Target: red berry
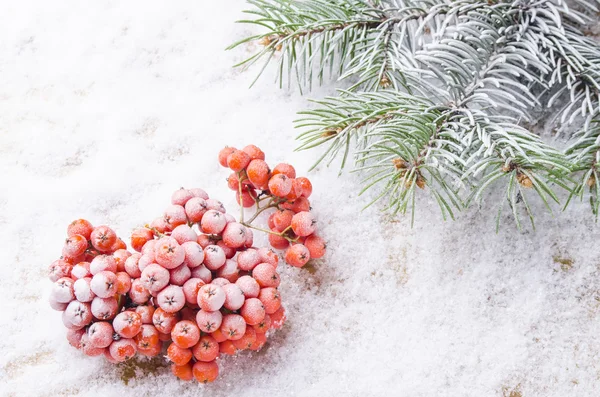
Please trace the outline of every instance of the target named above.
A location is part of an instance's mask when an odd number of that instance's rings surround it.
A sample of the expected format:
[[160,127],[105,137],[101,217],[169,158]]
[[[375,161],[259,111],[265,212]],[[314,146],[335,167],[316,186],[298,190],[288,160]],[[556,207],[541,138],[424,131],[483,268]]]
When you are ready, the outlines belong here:
[[83,236],[78,234],[74,234],[65,240],[65,244],[62,251],[63,256],[74,258],[83,255],[88,247],[88,243],[87,239]]
[[241,339],[233,340],[232,342],[236,348],[242,350],[249,349],[253,344],[256,340],[256,332],[253,327],[246,327],[246,330],[244,334]]
[[272,247],[276,249],[284,249],[288,247],[289,245],[289,241],[283,237],[275,234],[269,234],[268,239],[269,242]]
[[186,303],[189,305],[197,305],[197,299],[198,293],[200,289],[206,283],[202,279],[198,278],[191,278],[183,284],[183,291]]
[[246,170],[249,182],[255,187],[259,189],[264,189],[267,187],[270,175],[270,171],[268,166],[266,162],[260,159],[255,159],[250,162]]
[[197,302],[201,309],[210,312],[219,310],[225,302],[226,296],[224,290],[220,286],[212,284],[206,284],[200,288],[198,295]]
[[252,145],[248,145],[241,150],[245,152],[245,153],[249,155],[252,160],[257,159],[263,160],[265,159],[265,155],[263,151],[255,145],[251,144]]
[[254,268],[252,272],[252,277],[257,281],[261,288],[268,287],[278,287],[280,283],[279,275],[274,267],[267,263],[261,263]]
[[131,236],[130,241],[132,248],[136,251],[141,252],[142,248],[146,242],[154,239],[154,234],[150,229],[143,227],[134,229]]
[[313,234],[306,237],[304,244],[309,251],[310,257],[315,259],[320,258],[325,255],[326,249],[326,244],[324,240],[320,237],[314,234]]
[[138,262],[142,255],[139,253],[135,253],[126,259],[124,267],[125,267],[125,271],[133,278],[138,278],[141,276],[141,272],[138,266]]
[[137,350],[137,346],[134,340],[129,338],[123,338],[112,343],[109,348],[110,354],[113,359],[118,362],[122,362],[127,360],[131,358],[136,354]]
[[174,230],[178,226],[187,223],[187,218],[185,210],[183,206],[179,205],[170,205],[166,210],[163,216],[165,221],[169,227],[169,230]]
[[51,281],[55,282],[64,277],[69,277],[69,275],[73,266],[67,262],[61,259],[60,259],[53,262],[49,267],[49,277]]
[[93,229],[90,236],[92,246],[96,249],[101,252],[109,252],[113,245],[117,242],[117,238],[116,234],[112,229],[107,226],[98,226]]
[[118,302],[114,297],[104,298],[99,297],[95,297],[91,303],[91,311],[94,317],[100,320],[107,320],[112,319],[116,315],[118,308]]
[[103,321],[93,323],[87,330],[89,343],[94,347],[101,348],[105,348],[109,346],[113,341],[113,334],[114,330],[110,322]]
[[182,187],[174,192],[172,195],[171,199],[171,203],[174,205],[178,205],[183,206],[187,203],[187,201],[194,197],[194,194],[189,190]]
[[152,319],[153,324],[157,329],[160,332],[164,334],[170,334],[175,325],[178,321],[178,313],[169,313],[158,307],[154,312]]
[[222,235],[223,241],[226,245],[232,248],[238,248],[242,247],[245,243],[246,239],[246,232],[247,228],[241,224],[236,222],[232,222],[227,224],[223,231]]
[[129,292],[129,297],[133,303],[138,304],[145,304],[149,300],[151,295],[149,290],[145,287],[141,279],[134,279],[132,282],[131,288]]
[[250,156],[243,151],[237,150],[230,154],[227,158],[227,165],[232,171],[238,172],[246,168],[251,160]]
[[73,289],[75,297],[78,301],[83,302],[91,302],[94,298],[96,296],[92,290],[90,285],[91,277],[86,277],[81,279],[76,280],[73,284]]
[[107,272],[117,273],[117,266],[116,262],[113,257],[114,256],[108,255],[99,255],[94,258],[90,264],[90,271],[93,276],[103,271],[109,271]]
[[195,359],[199,361],[206,362],[212,361],[218,357],[219,353],[219,344],[212,336],[208,335],[203,335],[200,339],[198,343],[192,348],[192,352]]
[[132,338],[137,335],[140,331],[143,324],[141,318],[139,314],[133,311],[125,311],[118,314],[113,321],[113,327],[115,331],[119,335],[124,338]]
[[271,314],[275,313],[281,305],[281,300],[279,292],[276,288],[269,287],[267,288],[263,288],[260,292],[258,298],[263,304],[266,313]]
[[285,261],[289,264],[296,267],[301,267],[305,265],[311,258],[310,253],[307,247],[301,244],[296,244],[287,249],[285,253]]
[[290,210],[283,210],[279,210],[274,213],[272,221],[274,226],[273,230],[280,232],[284,231],[287,228],[291,225],[292,219],[295,213]]
[[184,263],[178,267],[169,271],[170,275],[170,283],[177,286],[183,286],[186,281],[191,278],[191,271],[189,267]]
[[187,217],[190,222],[195,223],[200,222],[203,216],[207,210],[207,204],[206,200],[200,197],[194,197],[188,201],[185,205],[185,212]]
[[228,314],[224,315],[220,329],[225,336],[230,340],[236,340],[241,338],[244,334],[246,330],[246,323],[243,317],[237,314]]
[[97,348],[92,345],[89,341],[89,337],[87,334],[83,334],[80,340],[81,351],[82,349],[83,353],[89,356],[93,357],[101,355],[105,352],[103,348]]
[[154,356],[157,348],[162,347],[159,337],[159,332],[153,325],[149,324],[143,324],[139,333],[133,338],[136,343],[138,352],[144,355],[149,356]]
[[234,283],[239,277],[239,269],[235,260],[227,259],[224,265],[218,269],[216,274],[218,278],[226,278],[229,282]]
[[255,200],[257,196],[255,191],[253,190],[246,189],[242,191],[241,199],[240,201],[240,197],[239,192],[236,192],[236,200],[237,204],[238,204],[245,208],[250,208],[254,206],[256,202],[256,200]]
[[171,370],[174,375],[178,378],[184,381],[190,381],[195,378],[194,377],[192,369],[192,365],[191,363],[187,363],[187,364],[180,366],[173,364],[171,366]]
[[260,291],[260,287],[257,281],[252,277],[247,275],[239,278],[235,283],[243,292],[246,299],[251,298],[257,298]]
[[219,352],[223,354],[231,355],[235,354],[237,350],[233,344],[233,341],[227,340],[226,340],[219,343]]
[[219,371],[217,363],[214,360],[210,362],[206,362],[198,361],[193,365],[192,369],[194,377],[198,382],[203,383],[209,383],[214,381],[218,377]]
[[216,270],[225,264],[226,259],[226,255],[223,249],[217,245],[209,245],[204,250],[204,265],[210,270]]
[[177,344],[173,343],[167,348],[167,358],[172,361],[175,365],[182,366],[188,363],[192,359],[193,355],[192,350],[188,348],[180,348]]
[[261,262],[258,250],[251,248],[247,250],[239,253],[237,257],[237,264],[240,270],[245,271],[251,271],[257,264]]
[[56,281],[53,286],[50,296],[56,301],[62,303],[68,303],[75,298],[73,286],[74,282],[71,278],[63,277]]
[[142,272],[140,280],[142,284],[146,289],[152,293],[157,293],[163,289],[169,283],[170,275],[169,271],[157,264],[154,263],[147,266]]
[[275,251],[269,248],[263,247],[258,250],[259,255],[260,259],[260,262],[268,263],[272,265],[273,267],[277,268],[277,266],[279,262],[279,257]]
[[140,316],[143,324],[153,324],[153,322],[152,318],[155,311],[155,310],[154,306],[148,305],[140,305],[135,308],[135,310]]
[[162,290],[158,293],[156,301],[159,307],[163,309],[166,312],[172,313],[177,312],[183,308],[186,302],[185,296],[182,287],[175,285],[169,285]]
[[181,265],[185,258],[185,251],[174,237],[164,237],[159,240],[155,247],[155,259],[157,263],[166,269],[173,269]]
[[278,329],[282,327],[286,319],[285,313],[285,309],[281,306],[278,310],[270,315],[271,324],[271,328],[276,329]]
[[288,177],[289,178],[296,178],[296,172],[293,166],[290,165],[285,163],[281,163],[276,165],[272,172],[273,175],[282,174]]
[[232,147],[226,147],[220,151],[218,155],[218,159],[220,164],[224,167],[228,167],[227,159],[229,155],[238,150]]
[[233,283],[231,284],[227,284],[222,287],[226,297],[225,299],[224,306],[227,310],[235,311],[241,308],[245,300],[244,294],[240,287]]
[[266,314],[264,306],[260,300],[256,298],[251,298],[246,300],[241,308],[240,313],[244,319],[247,324],[252,325],[260,324],[259,323],[264,320]]
[[70,302],[64,312],[64,314],[68,319],[70,323],[76,327],[82,327],[87,325],[92,322],[92,318],[91,307],[90,303],[86,303],[80,302],[75,300]]
[[180,245],[186,242],[196,242],[198,237],[196,233],[191,227],[186,224],[182,225],[178,225],[171,233],[171,237],[175,239]]
[[177,345],[182,348],[189,348],[195,345],[199,341],[200,337],[200,331],[196,324],[192,321],[187,320],[183,320],[176,323],[171,332],[171,337],[173,341]]
[[227,222],[224,213],[216,210],[209,210],[203,215],[201,222],[201,228],[204,233],[211,234],[220,234],[226,226]]
[[203,249],[197,242],[193,241],[189,241],[182,244],[185,254],[184,264],[193,269],[201,265],[204,259],[204,253]]
[[[266,333],[270,328],[272,323],[271,318],[269,314],[265,314],[264,318],[258,323],[253,326],[257,333]],[[263,309],[264,311],[264,307],[263,305]]]
[[196,321],[199,327],[203,332],[210,333],[216,330],[221,326],[222,320],[222,313],[219,311],[210,312],[201,310],[196,314]]
[[269,179],[268,186],[271,193],[275,196],[280,197],[284,197],[289,194],[292,188],[292,180],[283,174],[278,174],[273,176]]
[[94,228],[92,224],[88,221],[84,219],[77,219],[70,223],[67,229],[67,233],[68,237],[75,235],[81,235],[87,240],[89,240],[92,232]]
[[81,340],[84,334],[86,334],[86,333],[85,329],[82,329],[78,330],[67,330],[67,334],[66,334],[69,344],[77,349],[81,349]]
[[316,225],[317,221],[312,213],[305,211],[298,213],[294,215],[292,219],[291,224],[292,229],[297,236],[307,236],[314,233],[316,229]]

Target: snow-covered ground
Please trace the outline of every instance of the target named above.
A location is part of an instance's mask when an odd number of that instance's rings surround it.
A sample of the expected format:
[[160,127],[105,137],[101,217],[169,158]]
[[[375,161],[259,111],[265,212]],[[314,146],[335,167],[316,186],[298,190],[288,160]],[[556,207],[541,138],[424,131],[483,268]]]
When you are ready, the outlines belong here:
[[[246,27],[233,24],[246,6],[244,1],[60,1],[4,1],[0,15],[0,280],[0,396],[280,396],[464,396],[557,397],[594,396],[600,394],[600,281],[599,228],[584,202],[553,218],[538,210],[537,231],[517,232],[507,216],[498,234],[494,234],[494,206],[462,214],[456,222],[442,222],[435,204],[424,196],[412,230],[406,217],[391,220],[375,206],[360,212],[367,199],[358,196],[358,177],[321,167],[309,175],[314,184],[313,204],[330,247],[327,257],[311,272],[283,266],[282,293],[290,319],[263,351],[221,360],[221,377],[208,386],[177,381],[165,367],[146,375],[142,369],[126,384],[131,366],[114,367],[101,359],[87,358],[68,345],[59,314],[48,307],[47,265],[59,255],[68,222],[80,217],[115,226],[121,236],[159,214],[168,203],[171,192],[180,186],[202,187],[234,211],[234,199],[223,181],[227,174],[216,162],[217,151],[226,144],[241,146],[254,142],[265,150],[270,161],[289,161],[303,174],[317,157],[317,152],[296,153],[292,121],[307,102],[299,94],[276,88],[268,71],[255,88],[247,89],[257,70],[246,72],[230,67],[254,50],[249,46],[225,53],[225,46],[249,33]],[[313,91],[316,98],[332,91],[332,86]]]

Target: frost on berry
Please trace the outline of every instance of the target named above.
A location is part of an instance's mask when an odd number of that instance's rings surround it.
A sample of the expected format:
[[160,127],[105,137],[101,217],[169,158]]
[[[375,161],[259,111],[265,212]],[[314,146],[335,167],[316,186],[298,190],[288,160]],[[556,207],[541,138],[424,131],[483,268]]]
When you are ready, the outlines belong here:
[[243,317],[237,314],[228,314],[223,317],[221,326],[221,330],[226,337],[230,340],[236,340],[241,338],[244,334],[246,330],[246,323],[243,318]]
[[208,312],[210,311],[199,310],[196,316],[196,320],[197,324],[201,331],[208,333],[214,332],[216,330],[221,326],[222,320],[222,313],[219,311]]
[[154,239],[154,235],[152,231],[146,227],[142,227],[136,229],[132,232],[130,240],[132,248],[136,251],[140,252],[145,244],[149,241]]
[[69,319],[70,323],[76,327],[80,327],[85,326],[91,323],[92,319],[91,307],[89,303],[85,303],[77,301],[71,301],[68,305],[65,311],[65,316]]
[[183,242],[182,246],[185,252],[185,256],[184,263],[190,268],[195,268],[199,266],[203,263],[204,259],[204,251],[202,247],[195,241]]
[[187,223],[187,218],[184,207],[180,205],[170,205],[165,211],[163,216],[164,220],[168,226],[168,230],[173,230],[178,226]]
[[250,298],[245,300],[244,304],[241,308],[240,313],[246,323],[250,325],[255,325],[260,323],[264,319],[266,314],[264,306],[260,300],[256,298]]
[[199,341],[200,337],[200,331],[194,321],[184,320],[177,322],[171,332],[171,337],[173,341],[177,345],[182,348],[189,348],[195,345]]
[[310,252],[307,247],[302,244],[295,244],[288,249],[285,254],[285,259],[287,263],[293,266],[297,267],[301,267],[305,265],[310,259]]
[[141,271],[138,266],[138,262],[142,255],[139,253],[135,253],[126,259],[124,267],[126,272],[133,278],[139,278],[141,275]]
[[209,195],[203,189],[199,188],[193,188],[188,190],[192,193],[193,197],[197,197],[207,200],[209,199]]
[[149,290],[143,284],[141,279],[134,279],[132,282],[130,291],[129,292],[129,297],[133,303],[138,304],[143,304],[149,301],[151,295]]
[[245,243],[246,239],[246,227],[239,223],[235,222],[232,222],[227,224],[222,233],[223,242],[228,246],[232,248],[238,248],[242,247]]
[[67,277],[63,277],[55,282],[51,291],[51,298],[57,302],[63,303],[67,303],[71,301],[75,298],[73,287],[74,283],[72,279]]
[[317,222],[313,214],[307,211],[303,211],[298,213],[294,215],[291,221],[291,225],[292,229],[297,236],[307,236],[315,232]]
[[246,330],[244,334],[241,338],[236,340],[232,340],[233,345],[239,350],[243,350],[250,349],[256,340],[256,330],[252,327],[246,327]]
[[115,295],[117,288],[117,279],[115,274],[109,271],[102,271],[94,275],[90,283],[91,290],[93,291],[95,295],[101,298],[107,298]]
[[239,278],[235,283],[241,289],[244,294],[245,298],[257,298],[260,291],[260,286],[256,280],[250,276],[246,275]]
[[170,277],[169,271],[157,264],[150,264],[143,270],[140,279],[142,284],[146,289],[152,293],[157,293],[161,290],[168,285]]
[[234,257],[237,251],[236,249],[229,246],[222,240],[219,240],[216,245],[222,249],[225,255],[226,259],[230,259]]
[[201,309],[207,311],[216,311],[220,309],[225,302],[226,296],[224,290],[220,286],[211,284],[206,284],[200,288],[198,295],[197,302]]
[[188,201],[185,205],[184,209],[187,217],[189,221],[193,223],[197,223],[201,221],[204,215],[208,209],[208,205],[205,199],[198,197],[194,197]]
[[70,237],[77,234],[82,235],[86,240],[90,239],[91,234],[94,228],[92,224],[88,221],[84,219],[77,219],[70,223],[67,229],[67,236]]
[[49,277],[51,281],[55,282],[64,277],[68,277],[71,271],[72,265],[61,259],[60,259],[53,262],[49,267]]
[[227,260],[225,253],[223,249],[217,245],[208,245],[204,250],[204,265],[210,270],[216,270],[225,264],[226,258]]
[[171,237],[175,239],[180,245],[186,242],[196,242],[198,237],[196,233],[191,227],[186,224],[182,225],[178,225],[171,233]]
[[261,289],[258,298],[264,305],[266,314],[272,314],[276,312],[280,308],[281,304],[281,300],[279,292],[276,288],[269,287]]
[[294,167],[289,164],[285,163],[280,163],[275,166],[272,172],[272,175],[282,174],[291,179],[296,178],[296,172]]
[[185,251],[174,237],[162,237],[155,246],[155,259],[158,264],[167,269],[173,269],[181,265],[185,258]]
[[278,287],[280,283],[279,275],[274,267],[267,263],[262,263],[257,265],[252,272],[252,277],[257,281],[261,288],[268,287]]
[[167,348],[167,358],[177,366],[182,366],[188,363],[193,358],[192,350],[188,348],[180,348],[177,344],[173,343]]
[[161,308],[166,312],[177,312],[183,308],[186,302],[184,294],[182,287],[175,285],[168,286],[158,293],[157,298],[157,302],[160,308]]
[[234,283],[239,277],[239,269],[236,261],[231,259],[227,259],[224,265],[217,270],[216,275],[220,278],[226,278],[229,282]]
[[88,241],[84,236],[77,234],[74,235],[69,237],[65,240],[65,244],[62,251],[63,256],[74,258],[79,256],[85,253],[85,252],[88,247]]
[[113,246],[117,242],[117,238],[116,234],[110,227],[106,226],[98,226],[93,229],[90,236],[92,246],[96,249],[101,252],[108,252]]
[[170,284],[178,286],[182,286],[187,280],[191,278],[191,271],[187,265],[183,264],[178,267],[169,271],[170,275]]
[[218,234],[222,232],[226,225],[227,221],[223,212],[212,209],[209,209],[204,215],[201,220],[200,225],[202,232],[209,234]]
[[271,177],[268,183],[268,188],[271,193],[275,196],[280,197],[284,197],[289,194],[292,188],[292,180],[283,174],[278,174]]
[[217,378],[219,373],[219,369],[217,364],[214,360],[210,362],[197,361],[192,368],[194,378],[200,383],[208,383],[212,382]]
[[269,248],[263,247],[257,250],[260,258],[260,262],[268,263],[272,265],[273,267],[277,268],[278,263],[279,261],[279,257],[275,251]]
[[115,332],[123,338],[132,338],[140,332],[142,324],[141,316],[137,313],[133,311],[125,311],[118,314],[114,319],[112,323]]
[[250,271],[257,265],[261,262],[261,259],[258,250],[254,249],[255,248],[251,248],[239,253],[237,257],[237,264],[240,270],[245,271]]
[[71,276],[72,279],[77,280],[86,277],[91,277],[90,267],[90,263],[88,262],[81,262],[72,267]]
[[94,298],[96,296],[92,290],[90,285],[91,281],[91,277],[87,277],[76,280],[73,285],[74,294],[76,299],[81,302],[91,302]]
[[193,306],[197,305],[197,299],[198,293],[200,289],[206,283],[202,279],[198,278],[191,278],[183,284],[183,291],[185,299],[187,304]]
[[99,321],[101,322],[96,322],[91,325],[88,330],[88,339],[92,346],[99,348],[105,348],[109,346],[113,341],[113,336],[114,330],[111,323],[104,321]]
[[184,206],[188,200],[189,200],[194,197],[194,194],[189,190],[182,187],[174,192],[171,197],[171,203],[174,205]]
[[116,315],[118,308],[118,301],[113,297],[105,298],[95,297],[91,303],[91,311],[94,317],[100,320],[107,320],[112,319]]
[[109,350],[111,357],[118,362],[122,362],[127,360],[131,358],[136,354],[137,350],[137,345],[133,339],[123,338],[118,340],[111,343]]
[[107,272],[117,273],[117,265],[115,260],[112,255],[99,255],[92,260],[90,264],[90,271],[93,276],[103,271],[109,271]]
[[235,311],[241,308],[245,300],[244,294],[240,287],[235,284],[229,284],[222,287],[225,293],[225,297],[224,307],[230,310]]
[[159,332],[164,333],[170,333],[175,325],[179,320],[177,313],[169,313],[160,308],[155,310],[152,318],[153,324]]
[[316,259],[323,257],[326,251],[326,244],[324,240],[320,237],[314,234],[313,234],[306,237],[304,244],[309,251],[310,257]]
[[219,344],[212,336],[208,335],[203,335],[200,339],[197,344],[193,345],[192,351],[194,358],[198,361],[208,362],[212,361],[218,357],[219,353]]
[[193,278],[197,278],[201,279],[205,283],[210,283],[212,279],[212,274],[210,270],[208,269],[203,265],[200,266],[193,269],[192,268],[191,277]]

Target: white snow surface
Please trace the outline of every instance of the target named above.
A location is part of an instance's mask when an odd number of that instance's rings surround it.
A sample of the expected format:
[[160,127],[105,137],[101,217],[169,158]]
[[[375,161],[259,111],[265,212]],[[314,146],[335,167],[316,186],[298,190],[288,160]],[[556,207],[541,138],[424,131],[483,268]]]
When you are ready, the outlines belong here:
[[[600,391],[600,259],[598,253],[598,227],[585,202],[551,216],[536,202],[537,230],[516,231],[509,215],[503,216],[499,234],[494,232],[497,196],[490,197],[482,208],[463,213],[456,222],[443,222],[435,203],[422,193],[413,229],[407,216],[390,219],[377,205],[361,211],[370,197],[358,196],[360,176],[321,166],[307,174],[320,151],[295,152],[294,112],[307,107],[306,97],[273,84],[274,68],[269,69],[253,89],[248,89],[259,68],[244,71],[231,66],[256,50],[252,44],[227,52],[225,46],[253,32],[247,27],[233,23],[247,6],[244,1],[23,1],[3,2],[0,20],[0,257],[2,308],[0,319],[0,395],[5,396],[411,396],[539,397],[596,396]],[[68,345],[60,315],[47,304],[52,283],[46,278],[47,266],[59,256],[69,221],[81,217],[112,226],[127,240],[131,229],[152,220],[168,206],[172,191],[180,187],[201,187],[238,216],[234,197],[224,181],[228,173],[217,164],[217,151],[226,144],[241,147],[251,142],[263,148],[271,165],[286,160],[314,181],[312,203],[330,250],[313,273],[283,265],[281,290],[289,320],[271,339],[263,351],[220,360],[221,375],[214,384],[183,383],[164,368],[155,375],[139,376],[124,384],[120,369],[99,358],[88,358]],[[333,81],[309,94],[317,98],[333,91]],[[255,232],[256,243],[265,244],[266,238]]]

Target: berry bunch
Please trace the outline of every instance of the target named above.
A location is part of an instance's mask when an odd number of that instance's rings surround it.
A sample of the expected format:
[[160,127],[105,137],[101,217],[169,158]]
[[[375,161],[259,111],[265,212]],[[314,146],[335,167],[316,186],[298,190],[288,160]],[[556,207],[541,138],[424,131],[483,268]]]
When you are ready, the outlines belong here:
[[[316,234],[317,221],[311,210],[309,199],[312,192],[312,184],[307,177],[297,177],[293,166],[283,163],[278,164],[271,170],[265,160],[265,153],[254,145],[249,145],[240,150],[230,147],[226,147],[220,151],[218,158],[220,165],[230,168],[233,172],[227,179],[228,186],[236,192],[236,199],[240,207],[240,225],[269,233],[269,243],[274,249],[285,250],[284,257],[287,263],[296,267],[302,267],[312,258],[321,258],[325,253],[326,245],[323,239]],[[260,214],[269,209],[274,209],[268,219],[269,230],[257,227],[251,224]],[[244,221],[244,208],[255,207],[255,212],[247,222]]]

